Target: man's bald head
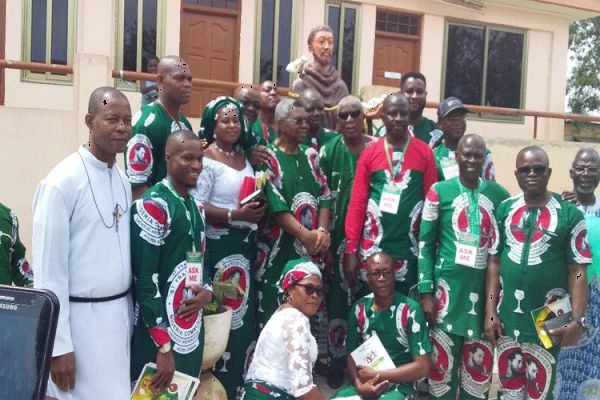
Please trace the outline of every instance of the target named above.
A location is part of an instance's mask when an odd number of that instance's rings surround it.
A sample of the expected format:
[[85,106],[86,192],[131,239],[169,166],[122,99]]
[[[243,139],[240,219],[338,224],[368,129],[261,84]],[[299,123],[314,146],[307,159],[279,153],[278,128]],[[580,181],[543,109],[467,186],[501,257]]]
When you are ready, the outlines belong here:
[[376,266],[389,266],[391,267],[393,263],[393,258],[387,253],[382,251],[373,254],[368,257],[366,265],[367,269],[367,273],[371,269],[372,269]]
[[105,108],[109,103],[113,102],[117,99],[122,102],[124,99],[128,106],[129,102],[126,96],[120,91],[112,87],[99,87],[92,92],[89,99],[88,106],[88,113],[94,115],[100,110]]
[[465,134],[460,140],[457,147],[457,151],[461,148],[461,144],[463,146],[475,147],[479,149],[483,149],[482,150],[484,153],[486,149],[486,145],[484,139],[480,136],[476,134]]
[[584,160],[589,161],[595,163],[596,166],[600,166],[600,156],[598,152],[594,149],[592,148],[584,148],[579,150],[576,154],[573,162],[573,166],[574,166],[579,162],[577,161]]
[[233,97],[239,100],[240,100],[250,92],[255,92],[258,96],[258,90],[252,85],[241,85],[236,88],[234,92]]
[[168,136],[165,148],[165,152],[172,154],[176,153],[183,148],[182,144],[185,144],[185,142],[196,141],[200,142],[200,138],[196,134],[191,131],[187,130],[177,130]]
[[547,168],[549,165],[549,159],[547,153],[541,147],[534,145],[528,146],[519,151],[516,158],[516,167],[518,168],[524,159],[530,157],[534,155],[539,157],[544,164]]
[[184,59],[178,56],[170,55],[164,57],[160,59],[158,66],[158,74],[164,77],[164,76],[172,74],[175,71],[180,69],[189,70],[189,66]]
[[312,88],[307,88],[300,93],[299,98],[300,102],[304,103],[304,102],[308,101],[309,102],[320,101],[318,100],[323,101],[323,97],[322,96],[316,89]]
[[404,104],[404,103],[408,104],[408,100],[406,96],[401,92],[396,92],[389,95],[384,99],[382,107],[385,109],[387,105],[387,107],[397,104]]

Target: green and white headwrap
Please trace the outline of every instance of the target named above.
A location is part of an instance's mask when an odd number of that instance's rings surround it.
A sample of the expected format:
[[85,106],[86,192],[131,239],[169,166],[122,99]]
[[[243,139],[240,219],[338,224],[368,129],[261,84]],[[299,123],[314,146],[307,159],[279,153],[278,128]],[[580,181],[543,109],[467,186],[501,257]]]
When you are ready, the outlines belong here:
[[250,127],[244,113],[243,105],[239,101],[232,97],[226,96],[220,96],[210,101],[205,108],[202,116],[200,128],[199,137],[206,140],[209,144],[215,141],[214,136],[217,118],[219,110],[228,106],[233,105],[237,110],[240,123],[240,137],[236,145],[237,150],[247,150],[253,147],[256,143]]

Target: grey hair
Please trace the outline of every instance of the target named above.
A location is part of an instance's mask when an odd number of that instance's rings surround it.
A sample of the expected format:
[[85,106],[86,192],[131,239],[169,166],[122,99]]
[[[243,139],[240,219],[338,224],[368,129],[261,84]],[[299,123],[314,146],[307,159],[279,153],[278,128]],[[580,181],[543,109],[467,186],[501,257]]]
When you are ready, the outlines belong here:
[[275,112],[275,123],[279,123],[279,121],[283,120],[289,117],[291,112],[294,107],[298,107],[300,106],[297,100],[289,98],[285,98],[280,101],[276,107]]
[[362,108],[362,103],[358,97],[351,95],[349,95],[344,97],[339,101],[338,106],[338,110],[341,106],[352,105],[358,105]]

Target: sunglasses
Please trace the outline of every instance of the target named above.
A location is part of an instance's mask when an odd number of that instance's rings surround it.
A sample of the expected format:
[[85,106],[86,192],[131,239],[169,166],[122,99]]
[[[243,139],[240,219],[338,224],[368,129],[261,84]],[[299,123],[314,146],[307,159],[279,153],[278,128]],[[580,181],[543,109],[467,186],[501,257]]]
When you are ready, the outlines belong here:
[[295,286],[299,286],[303,288],[307,296],[311,296],[315,294],[319,297],[322,297],[324,293],[324,289],[321,287],[317,287],[310,285],[297,283]]
[[381,277],[386,278],[390,278],[394,273],[394,271],[390,269],[386,269],[386,270],[371,272],[367,272],[367,276],[370,278],[375,278],[377,279]]
[[348,120],[346,119],[350,116],[354,119],[356,119],[361,115],[362,111],[361,109],[347,112],[339,112],[338,114],[338,118],[342,120]]
[[548,169],[548,167],[544,166],[530,166],[532,167],[527,166],[524,166],[517,168],[517,172],[521,175],[526,176],[530,174],[532,172],[537,175],[542,175],[546,173]]

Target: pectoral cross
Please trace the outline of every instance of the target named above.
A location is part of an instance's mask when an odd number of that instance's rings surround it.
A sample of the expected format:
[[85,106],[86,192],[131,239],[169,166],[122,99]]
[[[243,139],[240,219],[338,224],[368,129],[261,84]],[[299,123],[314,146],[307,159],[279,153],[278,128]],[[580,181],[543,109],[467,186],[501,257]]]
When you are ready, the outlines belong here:
[[113,215],[115,223],[115,227],[117,233],[118,231],[118,227],[119,221],[122,216],[122,214],[120,214],[118,209],[118,205],[116,206],[115,207],[115,211],[114,209]]

